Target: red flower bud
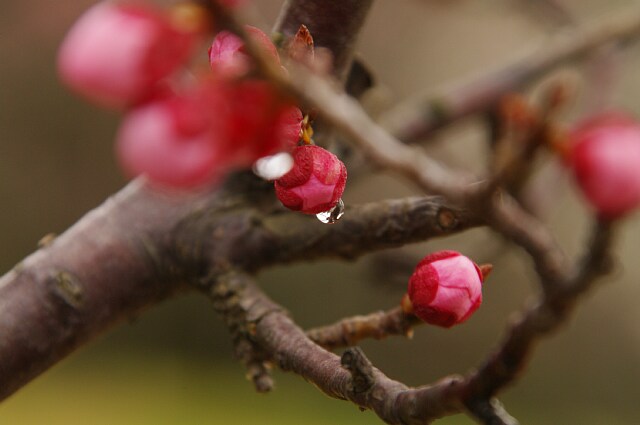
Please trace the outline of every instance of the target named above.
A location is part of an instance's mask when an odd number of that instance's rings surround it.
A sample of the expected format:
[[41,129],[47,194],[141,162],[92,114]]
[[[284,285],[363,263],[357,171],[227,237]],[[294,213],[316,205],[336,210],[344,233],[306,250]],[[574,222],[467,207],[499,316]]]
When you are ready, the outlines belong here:
[[230,166],[237,167],[249,167],[259,158],[280,152],[293,150],[299,140],[303,116],[299,109],[287,101],[267,82],[254,80],[247,80],[235,83],[221,81],[217,90],[225,99],[224,103],[218,106],[215,112],[215,118],[221,121],[225,136],[221,149],[224,153]]
[[291,151],[299,139],[302,117],[299,109],[285,102],[275,90],[265,82],[253,81],[232,82],[219,80],[207,80],[180,94],[163,93],[134,108],[125,116],[118,135],[117,150],[124,169],[131,175],[145,174],[154,182],[164,185],[186,188],[210,183],[231,170],[250,166],[259,158],[283,151]]
[[478,309],[482,302],[482,295],[481,288],[483,280],[483,276],[478,266],[468,258],[455,251],[441,251],[426,256],[417,266],[409,280],[408,289],[408,295],[412,305],[413,313],[426,322],[447,328],[466,321],[474,311]]
[[613,219],[623,216],[640,205],[640,123],[631,117],[621,112],[609,112],[592,117],[579,124],[570,135],[572,143],[568,159],[578,183],[586,198],[602,218]]
[[127,173],[134,176],[140,174],[146,175],[152,182],[171,187],[188,188],[213,182],[226,171],[220,147],[220,134],[218,121],[211,118],[215,105],[223,103],[214,87],[203,87],[180,96],[174,95],[154,99],[145,104],[131,110],[124,118],[117,137],[117,151],[120,162]]
[[103,106],[114,108],[122,108],[135,103],[146,97],[160,79],[168,76],[187,60],[198,36],[193,30],[181,29],[173,25],[168,16],[148,5],[136,5],[111,2],[101,2],[87,10],[75,24],[67,35],[60,49],[58,60],[59,73],[64,82],[79,93]]
[[[236,35],[227,31],[221,31],[216,36],[209,50],[209,54],[210,64],[213,71],[221,75],[229,77],[239,76],[248,72],[251,64],[250,59],[246,52],[244,42]],[[256,43],[261,48],[271,56],[278,63],[280,63],[278,52],[275,46],[267,35],[259,29],[245,24],[245,29],[249,35]]]
[[332,153],[318,146],[312,145],[298,146],[293,152],[294,166],[290,171],[275,182],[276,195],[286,208],[296,211],[300,211],[307,214],[316,214],[330,210],[335,206],[341,197],[346,183],[347,173],[345,165]]

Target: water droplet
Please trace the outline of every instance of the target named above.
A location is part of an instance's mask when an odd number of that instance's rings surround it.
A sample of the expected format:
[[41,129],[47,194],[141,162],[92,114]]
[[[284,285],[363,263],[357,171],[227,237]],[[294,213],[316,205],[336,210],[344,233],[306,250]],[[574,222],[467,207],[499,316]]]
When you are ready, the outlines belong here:
[[258,176],[266,180],[275,180],[281,177],[285,174],[290,171],[294,164],[293,158],[289,153],[284,152],[273,155],[262,157],[255,162],[253,166],[253,172]]
[[341,219],[344,214],[344,203],[341,198],[336,205],[330,210],[316,214],[317,219],[323,223],[328,224],[334,224]]

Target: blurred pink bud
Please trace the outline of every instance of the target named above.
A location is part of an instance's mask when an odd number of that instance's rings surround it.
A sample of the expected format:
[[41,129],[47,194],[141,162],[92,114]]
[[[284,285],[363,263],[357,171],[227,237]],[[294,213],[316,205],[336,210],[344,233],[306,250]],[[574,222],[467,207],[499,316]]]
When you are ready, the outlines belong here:
[[192,30],[182,30],[172,25],[167,15],[149,5],[137,5],[109,2],[97,3],[83,14],[68,33],[59,51],[58,64],[59,73],[63,81],[74,90],[100,105],[112,108],[121,108],[132,105],[148,95],[158,81],[172,73],[187,60],[198,37]]
[[312,145],[298,146],[293,152],[294,166],[290,171],[275,182],[276,195],[286,208],[296,211],[300,211],[307,214],[316,214],[330,210],[336,205],[341,197],[345,187],[347,176],[346,167],[334,154],[318,146]]
[[408,295],[412,305],[413,313],[421,319],[428,323],[447,328],[465,321],[478,309],[482,302],[482,288],[483,276],[478,266],[468,258],[455,251],[441,251],[426,256],[417,266],[409,280],[408,289]]
[[602,218],[609,219],[619,218],[632,211],[640,205],[640,123],[625,113],[619,112],[608,112],[590,118],[577,125],[570,136],[572,144],[568,158],[578,184],[586,198]]
[[132,176],[144,173],[153,183],[179,188],[189,188],[215,182],[226,170],[222,165],[218,136],[217,121],[211,119],[211,112],[220,101],[213,89],[205,88],[180,96],[173,96],[156,99],[129,111],[122,123],[117,138],[117,151],[120,162],[125,171]]
[[279,93],[270,85],[263,81],[249,80],[232,83],[221,83],[218,89],[223,96],[225,101],[216,112],[217,118],[223,121],[225,140],[221,148],[224,152],[229,164],[236,167],[250,167],[257,159],[283,151],[290,152],[296,146],[299,139],[303,117],[300,110],[283,99]]
[[164,185],[178,187],[191,187],[209,183],[233,169],[250,167],[258,158],[284,151],[291,151],[299,139],[302,117],[299,109],[285,102],[267,82],[252,81],[230,82],[226,80],[206,80],[180,95],[163,93],[134,108],[125,116],[118,136],[117,149],[122,166],[129,175],[146,174],[151,181]]
[[[249,71],[251,64],[250,59],[246,52],[244,43],[239,37],[232,33],[225,31],[221,31],[216,36],[209,50],[209,57],[212,70],[220,75],[228,77],[235,77],[245,74]],[[267,35],[259,29],[245,24],[245,29],[249,35],[256,43],[261,48],[279,64],[280,62],[278,53],[275,46]]]

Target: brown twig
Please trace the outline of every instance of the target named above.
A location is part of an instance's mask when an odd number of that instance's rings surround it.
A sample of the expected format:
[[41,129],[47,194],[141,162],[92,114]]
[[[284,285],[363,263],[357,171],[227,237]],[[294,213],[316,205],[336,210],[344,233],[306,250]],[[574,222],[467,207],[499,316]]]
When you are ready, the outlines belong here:
[[333,350],[340,347],[354,346],[364,339],[371,338],[379,340],[394,335],[399,335],[411,337],[413,333],[413,328],[423,322],[414,315],[404,313],[400,306],[387,311],[381,311],[362,316],[355,316],[343,319],[333,324],[308,330],[307,335],[312,341],[329,350]]
[[566,321],[575,304],[577,297],[593,286],[597,279],[610,271],[611,262],[609,256],[613,234],[611,224],[602,222],[595,225],[594,234],[583,262],[576,270],[573,277],[563,282],[556,282],[557,286],[552,293],[548,293],[532,303],[512,321],[504,341],[486,361],[466,378],[466,387],[465,404],[472,404],[479,400],[487,400],[514,380],[518,375],[532,351],[532,347],[536,340],[556,329]]
[[272,359],[281,369],[296,373],[315,385],[326,394],[334,398],[352,401],[362,408],[372,410],[386,422],[392,424],[407,424],[414,425],[423,424],[437,418],[459,412],[463,409],[456,395],[463,389],[460,377],[449,377],[431,386],[410,388],[401,383],[390,379],[369,363],[360,351],[350,351],[347,359],[343,359],[327,351],[308,339],[304,332],[293,321],[284,310],[272,301],[254,284],[250,276],[232,272],[223,277],[227,291],[231,291],[236,298],[243,301],[239,304],[245,310],[242,314],[249,322],[245,327],[255,330],[250,337],[264,351],[272,354]]
[[[219,313],[229,330],[234,346],[234,355],[246,366],[248,378],[254,383],[256,390],[261,393],[271,391],[274,385],[268,362],[270,354],[263,351],[253,340],[255,318],[248,316],[249,312],[246,306],[247,298],[241,297],[236,288],[235,281],[238,277],[233,272],[219,276],[215,272],[210,278],[206,278],[199,282],[199,286],[208,290],[208,295],[212,301],[215,310]],[[267,314],[273,311],[278,311],[282,309],[274,303],[265,305],[261,314]]]
[[587,25],[577,26],[568,31],[563,31],[545,41],[532,52],[525,54],[508,64],[502,65],[485,73],[451,85],[438,92],[420,96],[401,103],[388,111],[379,118],[379,122],[394,135],[405,142],[414,142],[426,138],[436,130],[471,115],[491,108],[501,96],[509,92],[520,90],[530,81],[567,62],[577,61],[589,56],[596,48],[614,42],[621,43],[633,40],[640,36],[640,10],[636,5],[624,11]]
[[553,25],[558,28],[576,24],[576,18],[572,12],[566,6],[561,0],[520,0],[519,2],[540,22]]

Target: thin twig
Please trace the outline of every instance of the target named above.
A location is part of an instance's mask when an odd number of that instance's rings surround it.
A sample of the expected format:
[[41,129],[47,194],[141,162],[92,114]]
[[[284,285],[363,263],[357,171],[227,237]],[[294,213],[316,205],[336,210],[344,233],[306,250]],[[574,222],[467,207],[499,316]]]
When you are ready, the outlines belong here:
[[[334,398],[348,400],[365,409],[371,409],[386,422],[390,424],[408,424],[415,425],[427,423],[437,418],[457,413],[464,409],[459,401],[463,380],[458,377],[448,377],[433,385],[415,388],[411,388],[399,382],[390,379],[365,360],[364,356],[352,351],[351,361],[347,361],[327,351],[308,339],[303,330],[298,327],[282,308],[269,299],[254,283],[251,277],[245,274],[231,272],[223,276],[225,289],[239,300],[238,305],[245,310],[242,314],[248,322],[244,327],[255,330],[250,337],[264,352],[272,354],[272,359],[282,370],[294,372],[311,382],[326,394]],[[344,369],[345,361],[351,370]],[[357,378],[357,386],[354,380],[354,374]]]
[[560,282],[553,292],[548,293],[532,303],[512,321],[503,342],[486,361],[466,378],[467,395],[465,397],[465,404],[472,404],[479,400],[488,400],[516,378],[532,352],[532,347],[536,340],[556,329],[567,320],[576,303],[577,297],[593,286],[597,279],[610,271],[611,262],[609,256],[613,234],[611,223],[599,222],[594,227],[594,232],[582,265],[577,269],[574,278],[564,282]]
[[343,319],[333,324],[308,330],[307,335],[312,341],[329,350],[333,350],[340,347],[353,346],[364,339],[371,338],[379,340],[394,335],[399,335],[411,337],[413,333],[413,328],[423,322],[414,315],[404,313],[400,306],[387,311],[381,311],[361,316],[355,316]]
[[640,10],[636,5],[627,9],[587,25],[577,26],[568,31],[563,31],[544,41],[533,52],[528,52],[507,64],[503,64],[487,72],[460,82],[449,85],[438,92],[421,95],[403,102],[386,112],[379,118],[379,122],[394,135],[405,142],[413,142],[427,138],[434,131],[468,116],[491,108],[506,93],[519,90],[530,81],[565,63],[580,60],[591,55],[596,48],[615,42],[621,43],[633,40],[640,36]]

